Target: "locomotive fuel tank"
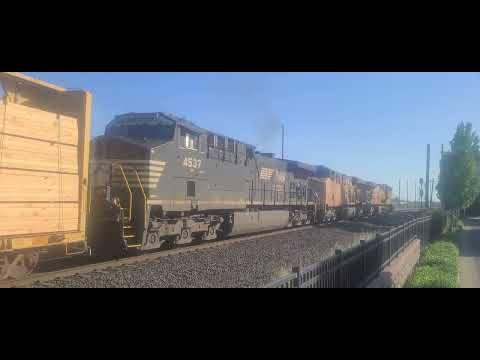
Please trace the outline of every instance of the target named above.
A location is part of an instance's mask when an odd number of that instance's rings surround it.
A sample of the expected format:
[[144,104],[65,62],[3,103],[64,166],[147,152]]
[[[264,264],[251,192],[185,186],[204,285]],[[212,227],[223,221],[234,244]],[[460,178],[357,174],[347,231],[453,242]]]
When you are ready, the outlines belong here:
[[252,211],[242,212],[234,212],[233,226],[231,235],[238,235],[247,233],[271,230],[285,228],[289,225],[289,210],[268,210],[264,211],[256,210]]

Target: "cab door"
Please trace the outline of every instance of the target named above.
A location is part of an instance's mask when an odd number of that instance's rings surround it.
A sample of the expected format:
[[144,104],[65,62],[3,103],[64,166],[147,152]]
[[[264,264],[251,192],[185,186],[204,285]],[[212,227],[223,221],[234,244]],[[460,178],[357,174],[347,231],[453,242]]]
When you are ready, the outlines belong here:
[[188,201],[190,201],[192,210],[198,210],[198,206],[197,189],[197,182],[192,180],[188,180],[187,182],[186,180],[186,197]]

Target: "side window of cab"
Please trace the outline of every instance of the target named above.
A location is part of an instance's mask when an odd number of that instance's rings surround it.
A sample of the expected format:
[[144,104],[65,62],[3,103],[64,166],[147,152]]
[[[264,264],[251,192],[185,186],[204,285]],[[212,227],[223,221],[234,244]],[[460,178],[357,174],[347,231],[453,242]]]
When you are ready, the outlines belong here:
[[237,143],[236,160],[238,165],[239,164],[244,164],[244,163],[246,159],[246,152],[245,145],[241,143]]
[[216,139],[217,139],[215,147],[220,150],[224,151],[225,149],[225,138],[222,136],[217,136]]
[[205,153],[207,150],[207,135],[203,134],[199,136],[199,150],[201,153]]
[[247,147],[246,153],[245,166],[247,166],[248,162],[249,161],[253,159],[254,157],[254,152],[252,148],[251,147]]
[[199,134],[189,131],[181,126],[180,131],[180,147],[186,149],[199,151]]
[[208,148],[215,148],[215,135],[211,134],[208,134],[207,140],[207,144]]

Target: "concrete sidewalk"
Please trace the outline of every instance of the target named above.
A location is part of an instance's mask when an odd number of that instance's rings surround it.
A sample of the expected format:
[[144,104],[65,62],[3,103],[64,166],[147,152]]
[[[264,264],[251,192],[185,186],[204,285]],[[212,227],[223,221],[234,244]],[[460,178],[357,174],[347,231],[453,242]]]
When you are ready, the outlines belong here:
[[458,241],[460,252],[459,262],[460,270],[460,288],[480,288],[480,217],[475,218],[469,218],[465,219],[464,224],[465,224],[464,229],[458,236]]

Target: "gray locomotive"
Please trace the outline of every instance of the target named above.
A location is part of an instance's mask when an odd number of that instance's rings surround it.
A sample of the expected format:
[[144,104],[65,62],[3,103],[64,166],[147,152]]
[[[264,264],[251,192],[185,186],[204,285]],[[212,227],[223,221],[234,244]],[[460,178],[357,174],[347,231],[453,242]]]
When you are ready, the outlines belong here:
[[[99,254],[121,255],[130,249],[149,250],[249,233],[296,226],[332,220],[340,211],[321,198],[331,197],[329,181],[339,185],[349,179],[324,167],[273,158],[273,154],[263,154],[255,151],[254,146],[201,128],[186,120],[173,115],[162,113],[130,113],[116,117],[106,126],[105,135],[93,139],[90,164],[89,237],[90,246]],[[340,197],[335,203],[348,205],[340,192],[334,196]]]

